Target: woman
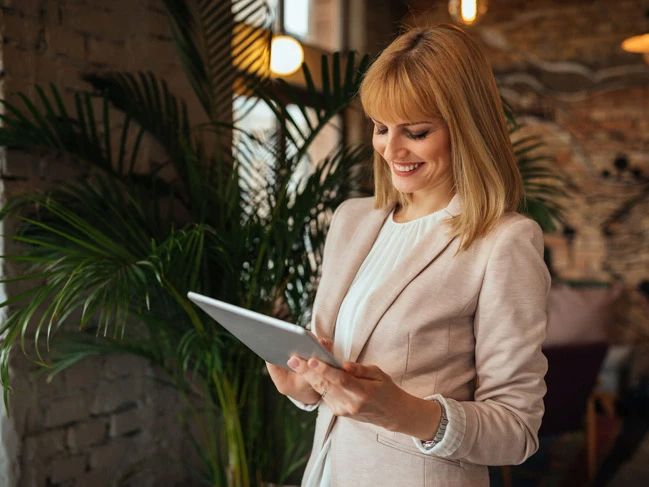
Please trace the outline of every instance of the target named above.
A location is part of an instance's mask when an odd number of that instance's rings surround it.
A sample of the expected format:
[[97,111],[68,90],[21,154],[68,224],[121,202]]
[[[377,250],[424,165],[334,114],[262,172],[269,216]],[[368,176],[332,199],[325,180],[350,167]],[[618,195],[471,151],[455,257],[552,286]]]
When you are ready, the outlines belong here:
[[548,364],[540,351],[546,328],[546,301],[550,279],[542,258],[543,238],[538,224],[516,213],[522,196],[522,186],[494,78],[484,54],[463,31],[447,24],[432,28],[411,30],[394,41],[377,59],[365,76],[360,92],[364,109],[373,122],[375,197],[345,201],[334,214],[324,251],[323,273],[314,305],[313,331],[344,365],[341,371],[315,359],[291,358],[287,364],[294,372],[267,365],[278,390],[306,409],[318,409],[315,439],[303,486],[483,486],[489,484],[486,465],[520,464],[538,449],[537,434],[543,413],[544,377]]

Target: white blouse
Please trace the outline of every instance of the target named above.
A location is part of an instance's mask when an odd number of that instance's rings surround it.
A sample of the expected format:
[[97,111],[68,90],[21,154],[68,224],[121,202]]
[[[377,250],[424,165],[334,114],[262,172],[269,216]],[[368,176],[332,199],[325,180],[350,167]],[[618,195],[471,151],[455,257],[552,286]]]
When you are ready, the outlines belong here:
[[[339,363],[345,362],[349,357],[356,327],[369,296],[406,257],[411,249],[429,233],[437,222],[447,219],[452,216],[446,208],[410,222],[395,223],[392,212],[386,220],[370,252],[359,269],[341,305],[336,323],[333,348],[334,356]],[[436,394],[424,399],[435,399],[442,403],[446,409],[449,421],[442,441],[431,448],[426,448],[419,439],[413,438],[416,446],[424,453],[442,456],[450,454],[456,449],[459,438],[457,433],[465,431],[465,426],[457,423],[465,420],[464,415],[455,410],[461,406]],[[325,443],[304,485],[310,487],[329,487],[331,483],[331,467],[329,459],[331,437]],[[306,405],[289,398],[299,407],[306,410],[313,410],[320,404]]]

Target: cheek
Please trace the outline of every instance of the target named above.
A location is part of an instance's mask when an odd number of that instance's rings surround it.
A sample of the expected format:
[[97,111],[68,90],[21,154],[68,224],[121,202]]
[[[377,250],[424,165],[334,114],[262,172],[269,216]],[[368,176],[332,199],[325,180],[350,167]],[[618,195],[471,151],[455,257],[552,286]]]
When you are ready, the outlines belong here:
[[372,144],[374,148],[379,154],[383,155],[385,147],[385,143],[383,143],[378,139],[375,137],[373,137],[372,142]]

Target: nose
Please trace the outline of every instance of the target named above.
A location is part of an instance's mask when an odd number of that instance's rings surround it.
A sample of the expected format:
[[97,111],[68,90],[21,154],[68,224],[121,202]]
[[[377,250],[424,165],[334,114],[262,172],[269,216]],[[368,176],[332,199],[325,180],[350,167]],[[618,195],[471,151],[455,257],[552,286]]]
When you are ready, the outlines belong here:
[[408,156],[409,152],[403,143],[403,141],[400,137],[396,136],[389,136],[387,139],[383,154],[384,159],[387,161],[403,160]]

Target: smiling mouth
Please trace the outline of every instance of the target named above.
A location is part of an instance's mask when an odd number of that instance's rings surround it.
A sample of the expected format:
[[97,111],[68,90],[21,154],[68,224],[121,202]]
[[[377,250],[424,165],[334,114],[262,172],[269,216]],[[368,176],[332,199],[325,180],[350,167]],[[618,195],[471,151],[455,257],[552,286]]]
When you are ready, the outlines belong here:
[[393,166],[396,171],[396,172],[405,173],[411,172],[423,165],[423,161],[418,163],[411,163],[405,164],[397,163],[393,163]]

